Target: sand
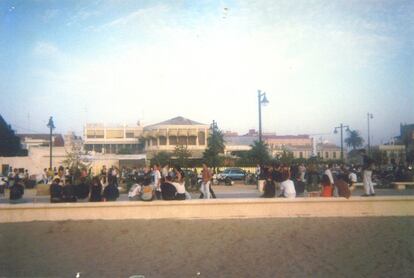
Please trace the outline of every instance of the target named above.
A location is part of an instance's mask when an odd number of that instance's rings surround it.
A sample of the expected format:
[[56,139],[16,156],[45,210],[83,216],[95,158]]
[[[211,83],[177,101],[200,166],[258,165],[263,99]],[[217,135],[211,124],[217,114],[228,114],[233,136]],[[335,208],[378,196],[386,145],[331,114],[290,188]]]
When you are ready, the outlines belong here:
[[6,224],[0,224],[0,277],[75,277],[78,271],[81,277],[127,277],[140,274],[146,277],[358,277],[414,277],[414,217],[394,217],[392,218],[338,218],[243,219],[237,220],[153,220],[54,222],[41,222]]

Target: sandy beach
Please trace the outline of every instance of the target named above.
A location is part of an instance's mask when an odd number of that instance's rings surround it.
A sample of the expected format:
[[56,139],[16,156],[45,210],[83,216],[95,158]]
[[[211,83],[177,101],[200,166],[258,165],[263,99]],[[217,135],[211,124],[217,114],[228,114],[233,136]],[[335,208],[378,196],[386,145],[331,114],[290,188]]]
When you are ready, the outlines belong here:
[[0,277],[75,277],[79,271],[81,277],[129,277],[135,275],[143,275],[147,277],[330,277],[414,277],[414,218],[410,217],[379,218],[300,218],[278,219],[208,220],[153,220],[53,222],[41,222],[6,224],[0,225]]

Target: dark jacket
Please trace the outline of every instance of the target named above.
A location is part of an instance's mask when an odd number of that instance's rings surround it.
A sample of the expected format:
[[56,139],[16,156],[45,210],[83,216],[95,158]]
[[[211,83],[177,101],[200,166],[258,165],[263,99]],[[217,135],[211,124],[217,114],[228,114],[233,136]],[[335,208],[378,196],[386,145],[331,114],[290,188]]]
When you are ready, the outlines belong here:
[[177,192],[175,186],[168,182],[163,182],[165,183],[162,183],[160,187],[161,187],[161,192],[163,201],[164,200],[175,200],[175,197]]
[[53,183],[52,183],[50,187],[50,198],[51,202],[60,202],[62,201],[63,189],[59,184]]
[[78,185],[75,188],[76,197],[79,199],[84,199],[88,197],[89,195],[90,190],[89,185],[86,184],[86,183],[82,183]]
[[9,196],[10,200],[18,200],[22,198],[24,194],[24,189],[23,185],[22,185],[18,182],[19,183],[15,183],[11,188],[10,186],[10,194]]
[[102,185],[98,184],[100,185],[92,185],[90,191],[91,193],[89,201],[92,202],[98,202],[102,201],[102,194],[101,196],[102,189]]
[[104,197],[106,201],[116,201],[116,200],[119,196],[119,191],[116,185],[115,184],[111,184],[107,186],[106,186],[103,193],[103,197]]
[[75,188],[74,185],[68,184],[64,186],[62,190],[62,200],[65,202],[76,202],[77,200],[75,192]]

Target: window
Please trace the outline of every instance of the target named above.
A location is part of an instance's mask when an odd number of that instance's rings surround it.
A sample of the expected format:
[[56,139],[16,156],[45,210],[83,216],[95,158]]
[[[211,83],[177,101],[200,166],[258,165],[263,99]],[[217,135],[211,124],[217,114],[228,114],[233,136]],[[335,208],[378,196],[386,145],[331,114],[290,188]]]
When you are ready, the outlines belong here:
[[123,130],[107,130],[106,133],[106,138],[109,139],[122,139],[124,137]]
[[159,145],[167,145],[167,138],[163,136],[159,137]]
[[189,137],[188,138],[188,145],[196,145],[196,141],[197,137],[193,136]]
[[203,132],[198,132],[198,137],[199,145],[205,145],[205,140],[206,142],[205,137],[205,133]]
[[187,145],[187,137],[181,136],[178,138],[178,144],[181,145]]
[[134,138],[134,132],[132,131],[127,131],[126,134],[126,138]]
[[156,138],[152,138],[151,141],[151,145],[153,146],[157,146],[158,144],[157,139]]
[[321,157],[321,153],[319,152],[317,152],[317,156],[320,158]]
[[329,158],[329,153],[327,152],[325,152],[325,158]]
[[303,158],[303,152],[299,152],[299,158]]
[[335,160],[337,156],[336,152],[333,152],[333,157]]
[[169,145],[177,145],[177,137],[175,136],[170,136],[169,139]]

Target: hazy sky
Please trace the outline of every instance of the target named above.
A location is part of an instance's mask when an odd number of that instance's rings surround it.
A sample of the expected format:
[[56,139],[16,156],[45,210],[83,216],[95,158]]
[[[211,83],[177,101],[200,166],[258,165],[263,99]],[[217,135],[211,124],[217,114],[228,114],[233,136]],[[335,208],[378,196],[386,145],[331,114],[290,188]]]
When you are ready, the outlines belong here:
[[414,1],[315,0],[259,1],[101,1],[32,0],[10,1],[0,0],[0,79],[1,115],[20,132],[47,132],[46,124],[49,116],[53,114],[58,133],[74,130],[80,133],[85,122],[134,123],[138,120],[150,125],[179,115],[201,122],[210,123],[214,118],[222,129],[243,132],[258,126],[257,89],[265,91],[270,102],[263,110],[263,130],[280,134],[329,134],[322,137],[338,142],[338,135],[333,135],[333,128],[342,122],[366,135],[366,112],[373,112],[372,131],[375,144],[399,134],[399,122],[414,122]]

